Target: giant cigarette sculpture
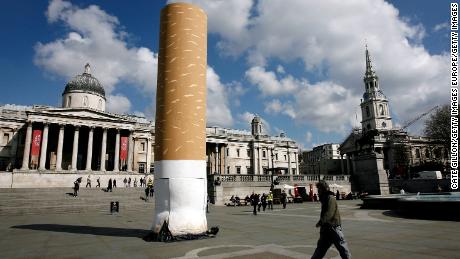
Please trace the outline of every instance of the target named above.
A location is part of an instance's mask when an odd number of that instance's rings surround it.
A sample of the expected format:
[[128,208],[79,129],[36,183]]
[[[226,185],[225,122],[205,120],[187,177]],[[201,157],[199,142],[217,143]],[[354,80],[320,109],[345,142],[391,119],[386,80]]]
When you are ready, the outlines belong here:
[[206,88],[207,51],[207,16],[203,10],[193,5],[184,3],[174,3],[162,8],[161,17],[156,109],[155,142],[155,217],[153,227],[153,233],[157,236],[168,230],[175,237],[180,236],[201,235],[207,232],[206,208],[207,198],[206,169]]

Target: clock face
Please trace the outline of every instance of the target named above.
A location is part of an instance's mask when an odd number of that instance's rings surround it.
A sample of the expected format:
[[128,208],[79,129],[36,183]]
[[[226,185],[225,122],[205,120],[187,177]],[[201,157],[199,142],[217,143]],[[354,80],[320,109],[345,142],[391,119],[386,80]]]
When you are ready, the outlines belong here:
[[384,122],[382,122],[382,127],[385,128],[386,128],[387,124]]

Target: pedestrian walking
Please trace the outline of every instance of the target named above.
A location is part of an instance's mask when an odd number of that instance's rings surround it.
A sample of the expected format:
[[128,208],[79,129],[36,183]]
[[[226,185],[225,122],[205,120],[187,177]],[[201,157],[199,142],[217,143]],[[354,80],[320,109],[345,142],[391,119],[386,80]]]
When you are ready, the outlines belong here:
[[141,176],[140,181],[140,187],[143,187],[143,178]]
[[347,242],[345,240],[341,225],[341,220],[336,200],[333,192],[330,191],[328,184],[324,181],[321,181],[316,184],[321,204],[321,214],[320,219],[316,225],[316,227],[320,227],[320,235],[315,252],[311,258],[314,259],[318,259],[323,258],[330,246],[334,244],[339,253],[342,258],[351,258],[351,254],[348,248]]
[[112,192],[112,186],[113,188],[112,183],[112,179],[110,178],[108,182],[107,192]]
[[129,176],[128,183],[128,187],[131,187],[131,178]]
[[81,180],[81,178],[78,178],[74,183],[74,197],[77,197],[78,195],[79,188]]
[[137,178],[135,178],[134,181],[133,185],[135,186],[133,187],[137,187]]
[[97,187],[101,188],[100,187],[100,177],[98,177],[97,182],[96,188]]
[[90,175],[88,175],[87,179],[87,183],[85,188],[88,188],[88,185],[91,189],[91,182]]
[[257,194],[253,193],[252,194],[250,198],[251,198],[251,203],[253,207],[253,215],[257,215],[257,206],[259,202],[259,196]]
[[281,194],[281,201],[283,205],[283,209],[286,209],[287,201],[287,195],[284,189]]
[[261,197],[261,200],[263,211],[265,211],[267,206],[267,196],[264,192]]
[[125,189],[127,186],[127,181],[126,176],[123,181]]
[[116,179],[114,179],[113,182],[113,188],[116,188],[117,187],[116,183]]

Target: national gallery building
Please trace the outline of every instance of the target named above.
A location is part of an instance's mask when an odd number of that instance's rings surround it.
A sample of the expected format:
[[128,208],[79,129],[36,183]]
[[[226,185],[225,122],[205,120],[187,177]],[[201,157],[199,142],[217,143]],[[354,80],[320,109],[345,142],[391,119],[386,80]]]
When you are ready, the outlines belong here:
[[[102,173],[107,172],[121,174],[125,173],[144,174],[154,172],[154,126],[152,122],[143,117],[110,113],[105,111],[106,98],[104,88],[91,73],[90,65],[86,64],[84,72],[67,83],[62,94],[62,107],[38,106],[27,108],[18,108],[13,105],[0,106],[0,171],[4,171],[25,173],[29,172],[52,173]],[[283,134],[274,137],[263,134],[261,119],[256,116],[251,123],[252,132],[214,127],[207,127],[207,174],[268,174],[271,168],[277,168],[277,173],[286,174],[299,174],[298,157],[299,150],[297,144]]]

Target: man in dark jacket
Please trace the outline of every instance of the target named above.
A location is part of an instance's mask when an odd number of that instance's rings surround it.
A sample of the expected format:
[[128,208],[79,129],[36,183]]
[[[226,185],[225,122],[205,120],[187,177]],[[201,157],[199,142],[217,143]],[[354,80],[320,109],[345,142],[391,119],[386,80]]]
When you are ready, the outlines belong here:
[[337,203],[333,193],[329,189],[328,185],[325,181],[321,181],[316,184],[318,191],[321,204],[321,215],[320,219],[316,225],[316,227],[320,227],[320,237],[318,241],[316,250],[311,258],[316,259],[323,258],[330,246],[334,244],[342,258],[351,258],[351,254],[348,248],[347,242],[345,240],[342,232],[341,221]]
[[251,203],[254,209],[253,210],[253,214],[256,215],[257,215],[257,207],[259,202],[259,198],[258,194],[256,194],[253,192],[250,198],[251,198]]

